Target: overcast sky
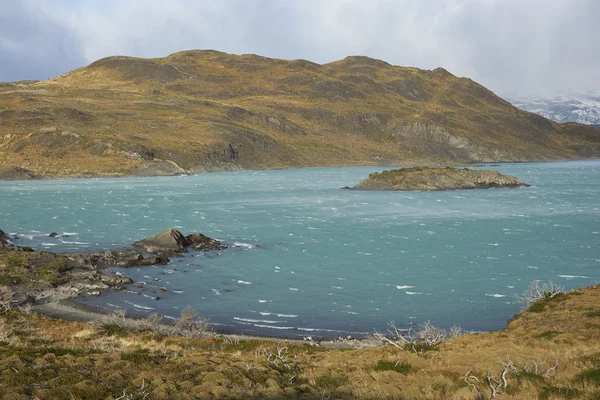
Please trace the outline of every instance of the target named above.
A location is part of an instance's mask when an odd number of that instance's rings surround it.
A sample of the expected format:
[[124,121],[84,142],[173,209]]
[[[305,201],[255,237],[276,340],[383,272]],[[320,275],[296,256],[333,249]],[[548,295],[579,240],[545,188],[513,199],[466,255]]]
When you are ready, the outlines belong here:
[[0,81],[50,78],[88,64],[100,58],[113,55],[157,57],[188,49],[214,49],[236,54],[249,53],[287,59],[305,59],[324,64],[352,55],[365,55],[399,65],[431,69],[442,66],[456,75],[470,77],[503,96],[526,95],[549,96],[583,90],[600,91],[600,0],[212,0],[0,0]]

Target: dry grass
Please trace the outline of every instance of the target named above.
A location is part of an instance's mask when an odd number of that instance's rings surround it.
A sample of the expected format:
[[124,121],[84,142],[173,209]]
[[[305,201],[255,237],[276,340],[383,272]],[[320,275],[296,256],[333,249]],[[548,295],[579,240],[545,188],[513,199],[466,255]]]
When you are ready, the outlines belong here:
[[[24,166],[41,177],[64,176],[107,176],[129,174],[142,169],[151,160],[169,160],[189,171],[370,164],[380,165],[422,163],[543,160],[594,156],[600,138],[596,130],[575,125],[562,127],[536,116],[518,110],[474,82],[441,72],[398,67],[364,57],[350,57],[334,63],[319,65],[301,61],[284,61],[248,55],[238,56],[209,51],[190,51],[150,60],[121,57],[107,58],[54,79],[22,86],[15,84],[0,84],[0,166]],[[230,142],[239,152],[239,159],[231,158],[228,152]]]
[[497,391],[496,399],[526,399],[597,398],[600,388],[600,319],[594,312],[600,308],[600,285],[571,292],[556,301],[545,304],[543,312],[522,311],[503,331],[464,335],[441,342],[434,355],[424,357],[409,350],[402,350],[392,346],[353,350],[335,350],[307,345],[240,338],[228,339],[217,337],[185,338],[162,335],[152,331],[134,332],[126,329],[112,332],[99,331],[86,323],[66,322],[11,310],[0,317],[0,392],[17,396],[34,396],[41,399],[96,399],[126,395],[162,399],[219,398],[320,398],[341,399],[475,399],[478,391],[485,400],[492,396],[491,383]]

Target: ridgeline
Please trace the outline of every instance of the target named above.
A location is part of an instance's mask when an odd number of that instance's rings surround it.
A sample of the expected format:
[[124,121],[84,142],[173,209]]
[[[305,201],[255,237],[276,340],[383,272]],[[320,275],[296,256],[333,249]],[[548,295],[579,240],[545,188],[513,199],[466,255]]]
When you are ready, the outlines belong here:
[[442,164],[478,162],[565,160],[600,156],[600,131],[589,126],[571,123],[562,125],[518,109],[470,79],[456,77],[441,68],[430,71],[391,65],[383,61],[357,56],[322,65],[302,60],[280,60],[251,55],[233,55],[210,50],[178,52],[164,58],[109,57],[50,80],[0,83],[0,179],[21,179],[55,177],[145,175],[164,175],[222,170],[351,165]]

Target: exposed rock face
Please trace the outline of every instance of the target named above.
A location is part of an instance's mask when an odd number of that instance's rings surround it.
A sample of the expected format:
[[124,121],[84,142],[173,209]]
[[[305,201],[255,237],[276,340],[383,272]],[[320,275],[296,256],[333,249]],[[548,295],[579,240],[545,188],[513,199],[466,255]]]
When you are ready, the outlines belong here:
[[133,246],[138,247],[149,253],[153,253],[169,251],[174,252],[180,252],[185,251],[186,248],[191,245],[187,238],[179,231],[173,228],[169,228],[152,237],[144,239],[133,244]]
[[190,242],[192,247],[196,250],[220,250],[228,247],[224,245],[219,241],[211,238],[199,233],[194,233],[187,236],[186,239]]
[[12,243],[9,237],[1,229],[0,232],[0,247],[6,247],[12,244]]
[[179,231],[173,228],[169,228],[161,232],[154,236],[134,243],[133,246],[140,248],[149,253],[177,253],[185,251],[188,247],[192,247],[197,250],[215,250],[222,249],[226,247],[219,241],[198,233],[191,234],[186,237]]
[[7,168],[0,168],[0,180],[28,180],[37,179],[33,172],[27,169],[19,167],[9,167]]
[[438,168],[417,167],[413,168],[405,168],[372,174],[352,189],[373,190],[433,191],[440,190],[475,189],[507,187],[525,187],[529,185],[512,176],[503,175],[494,170],[475,170],[452,168]]
[[106,267],[113,266],[126,267],[150,265],[155,265],[159,264],[164,265],[169,263],[169,258],[163,255],[146,257],[133,250],[125,250],[121,251],[106,251],[102,253],[68,253],[60,254],[60,256],[65,258],[70,265],[75,265],[91,267]]

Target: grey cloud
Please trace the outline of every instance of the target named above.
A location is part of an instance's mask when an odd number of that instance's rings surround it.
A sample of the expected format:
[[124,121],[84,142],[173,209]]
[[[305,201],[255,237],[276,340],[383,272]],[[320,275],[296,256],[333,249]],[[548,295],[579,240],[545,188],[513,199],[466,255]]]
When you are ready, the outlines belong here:
[[21,2],[6,0],[0,0],[0,75],[0,81],[12,81],[28,79],[44,79],[62,74],[69,70],[83,66],[88,62],[84,56],[81,42],[65,25],[52,19],[44,10],[27,1]]
[[287,59],[302,58],[321,63],[359,54],[381,59],[396,65],[406,65],[429,69],[441,66],[460,76],[468,76],[502,95],[527,94],[551,95],[561,91],[588,89],[600,90],[600,53],[594,50],[600,47],[600,2],[596,0],[338,0],[232,0],[210,1],[174,0],[121,1],[113,0],[85,0],[77,6],[67,0],[44,3],[25,2],[29,7],[20,7],[7,0],[0,0],[3,8],[13,9],[13,17],[0,16],[0,57],[10,60],[0,66],[0,80],[30,77],[49,77],[106,56],[119,54],[146,57],[164,56],[185,49],[210,48],[233,53],[251,53]]

